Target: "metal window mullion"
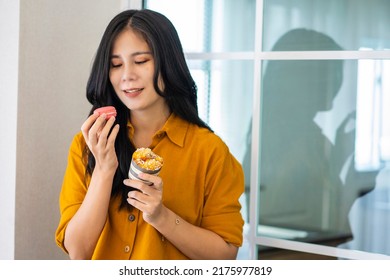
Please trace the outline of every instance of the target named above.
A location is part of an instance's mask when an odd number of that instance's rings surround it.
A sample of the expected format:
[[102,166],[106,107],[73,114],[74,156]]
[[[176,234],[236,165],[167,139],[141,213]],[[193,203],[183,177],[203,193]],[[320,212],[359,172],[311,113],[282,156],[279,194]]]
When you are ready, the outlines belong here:
[[[210,52],[212,47],[211,33],[213,28],[212,25],[212,18],[213,4],[211,0],[204,0],[204,21],[205,23],[203,31],[204,45],[204,49],[206,52]],[[205,79],[206,89],[205,87],[206,95],[206,100],[202,100],[206,102],[206,122],[210,124],[210,110],[211,88],[212,77],[211,64],[211,60],[204,60],[202,69],[205,73]]]
[[[250,259],[258,259],[258,254],[256,238],[258,233],[257,229],[258,225],[259,209],[258,205],[260,192],[259,190],[260,180],[259,168],[260,156],[260,130],[261,102],[261,84],[262,80],[261,77],[262,59],[255,59],[254,62],[253,99],[253,111],[252,118],[251,161],[250,165],[251,169],[250,176],[250,190],[249,197],[250,201],[249,206],[249,235],[248,237],[250,249]],[[263,11],[263,0],[257,0],[256,3],[255,30],[255,43],[254,47],[255,55],[257,51],[262,51]]]
[[336,257],[336,258],[354,260],[382,260],[386,259],[389,260],[390,256],[386,255],[355,250],[340,248],[329,246],[310,243],[296,241],[277,238],[268,237],[260,236],[255,239],[255,243],[261,245],[268,247],[278,248],[314,254]]
[[381,60],[386,59],[390,59],[390,50],[380,50],[376,51],[294,51],[272,52],[264,52],[260,51],[254,52],[204,52],[200,53],[190,52],[185,53],[187,59],[194,60],[265,60],[334,60],[348,60],[371,59]]

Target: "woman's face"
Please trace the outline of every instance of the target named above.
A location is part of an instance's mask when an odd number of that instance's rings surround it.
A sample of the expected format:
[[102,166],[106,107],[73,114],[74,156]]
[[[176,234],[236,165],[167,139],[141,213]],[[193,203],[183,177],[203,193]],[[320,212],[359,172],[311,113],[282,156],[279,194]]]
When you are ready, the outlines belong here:
[[[164,98],[157,94],[153,86],[154,60],[150,48],[144,39],[139,33],[135,32],[131,29],[126,29],[118,35],[113,44],[109,77],[115,91],[120,100],[131,110],[134,112],[161,110],[166,104]],[[162,81],[159,86],[162,88]]]

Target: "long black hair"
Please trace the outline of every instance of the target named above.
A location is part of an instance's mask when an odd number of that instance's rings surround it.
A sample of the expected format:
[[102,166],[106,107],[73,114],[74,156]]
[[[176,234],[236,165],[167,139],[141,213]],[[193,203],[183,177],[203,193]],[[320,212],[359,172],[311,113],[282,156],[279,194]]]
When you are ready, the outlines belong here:
[[[148,44],[154,58],[155,65],[153,82],[156,92],[165,99],[171,112],[189,122],[208,129],[212,131],[210,127],[199,117],[197,103],[197,88],[186,63],[181,43],[175,27],[163,14],[150,10],[145,9],[141,10],[127,10],[120,13],[111,20],[104,33],[99,46],[93,63],[86,90],[87,99],[92,105],[90,116],[96,108],[109,105],[116,107],[117,113],[116,122],[121,126],[115,142],[115,149],[119,164],[113,180],[112,196],[120,195],[122,199],[120,207],[132,208],[127,202],[127,195],[129,188],[123,184],[123,180],[127,178],[132,155],[135,149],[129,138],[127,124],[130,119],[130,111],[118,98],[109,79],[110,59],[113,43],[119,33],[128,28],[140,33]],[[91,175],[95,166],[95,159],[91,152],[86,148],[87,161],[86,166],[87,175]],[[165,87],[162,91],[158,86],[159,75],[162,79]]]

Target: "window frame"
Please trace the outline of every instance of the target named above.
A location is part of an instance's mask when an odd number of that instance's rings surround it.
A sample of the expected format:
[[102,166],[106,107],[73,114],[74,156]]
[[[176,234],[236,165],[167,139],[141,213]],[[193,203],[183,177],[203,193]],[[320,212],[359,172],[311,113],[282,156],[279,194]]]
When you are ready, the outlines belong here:
[[[263,32],[263,14],[264,0],[256,0],[255,41],[254,52],[185,52],[186,60],[199,60],[203,61],[216,60],[252,60],[254,65],[253,96],[252,147],[251,170],[259,170],[259,151],[261,135],[260,127],[261,105],[261,83],[262,65],[264,61],[273,60],[359,60],[363,59],[382,60],[390,60],[390,51],[384,50],[360,50],[352,51],[348,50],[338,51],[287,51],[279,52],[262,50]],[[249,259],[259,259],[258,250],[258,246],[263,246],[282,249],[346,259],[367,260],[390,259],[390,256],[362,251],[359,251],[309,243],[295,241],[278,238],[259,236],[258,231],[258,204],[260,192],[259,187],[260,180],[258,172],[251,172],[250,182],[249,221],[249,229],[247,237],[249,244],[250,252]],[[143,0],[122,0],[122,8],[133,8],[138,9],[143,6]]]

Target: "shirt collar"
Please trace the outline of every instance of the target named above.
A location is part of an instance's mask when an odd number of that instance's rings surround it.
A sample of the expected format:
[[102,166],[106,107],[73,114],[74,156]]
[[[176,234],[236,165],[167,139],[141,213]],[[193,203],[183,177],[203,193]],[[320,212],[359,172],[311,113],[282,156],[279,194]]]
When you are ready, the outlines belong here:
[[165,132],[170,140],[177,145],[181,147],[183,147],[185,138],[188,131],[189,125],[189,123],[178,116],[176,114],[172,113],[163,127],[158,133]]

